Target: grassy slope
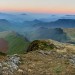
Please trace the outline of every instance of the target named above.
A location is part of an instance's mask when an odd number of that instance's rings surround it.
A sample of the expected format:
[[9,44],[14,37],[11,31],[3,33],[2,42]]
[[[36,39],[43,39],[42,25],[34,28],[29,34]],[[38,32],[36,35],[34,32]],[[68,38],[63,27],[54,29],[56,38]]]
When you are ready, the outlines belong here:
[[32,32],[28,33],[28,36],[29,40],[34,41],[32,40],[45,39],[51,39],[56,40],[62,42],[66,42],[70,39],[64,31],[60,28],[49,28],[51,29],[47,28],[45,28],[39,27],[41,28],[34,30],[36,31],[30,31]]
[[72,37],[75,37],[75,28],[65,28],[64,31],[69,35]]
[[[43,42],[41,41],[39,41],[40,45],[42,46],[42,45],[44,46],[43,47],[43,50],[41,51],[48,52],[52,52],[49,54],[44,54],[40,52],[40,48],[41,48],[42,48],[42,47],[40,47],[38,46],[38,49],[39,50],[34,51],[34,50],[29,52],[29,53],[26,54],[21,56],[23,64],[19,67],[23,69],[27,72],[27,75],[75,75],[75,67],[73,63],[69,60],[71,58],[68,58],[73,56],[71,55],[75,55],[75,46],[73,45],[66,44],[64,43],[60,43],[56,41],[51,40],[47,40]],[[53,43],[56,47],[59,47],[54,50],[51,50],[47,51],[49,50],[44,50],[46,46],[47,45],[44,45],[43,44],[44,44],[44,43],[49,44],[49,43]],[[37,46],[38,45],[36,45],[31,49],[35,49],[33,48]]]
[[28,40],[27,40],[21,36],[20,36],[13,32],[1,32],[4,34],[0,34],[0,38],[3,38],[8,41],[9,49],[8,50],[8,54],[21,53],[25,53],[29,43]]
[[[21,55],[22,60],[23,64],[21,65],[20,66],[21,69],[23,69],[26,75],[75,75],[75,68],[74,64],[70,61],[70,57],[72,57],[72,55],[75,55],[75,46],[73,45],[62,43],[56,42],[58,41],[49,40],[45,40],[41,41],[42,40],[38,41],[35,41],[31,43],[34,44],[34,43],[37,45],[33,45],[32,44],[33,48],[32,47],[33,51],[31,51],[24,55]],[[47,48],[47,45],[51,47],[51,43],[55,45],[57,47],[59,47],[54,50],[51,49],[53,48]],[[43,52],[52,52],[49,54],[45,53],[45,54],[41,52],[40,53],[41,49]],[[39,42],[40,46],[41,47],[37,46]],[[34,50],[34,47],[38,48]],[[43,49],[40,48],[44,47],[43,48]],[[45,49],[46,47],[46,51]]]
[[64,28],[64,30],[68,35],[69,37],[70,35],[71,41],[75,42],[75,28]]
[[[29,52],[26,54],[21,54],[20,56],[22,60],[21,62],[22,62],[19,67],[21,69],[23,69],[25,74],[24,75],[75,75],[75,64],[71,63],[73,62],[69,60],[71,59],[72,61],[73,59],[69,57],[72,57],[74,54],[75,56],[75,46],[70,44],[61,43],[56,41],[50,40],[42,40],[44,41],[38,40],[40,41],[36,41],[32,42],[32,45],[31,45],[33,48],[33,50],[35,46],[38,50],[33,51],[35,50]],[[55,47],[59,47],[54,49],[56,50],[50,50],[48,51],[47,49],[45,50],[44,51],[45,47],[50,46],[50,49],[52,49],[51,46],[51,44],[54,44]],[[44,52],[44,54],[40,52],[40,48],[42,48],[43,46],[43,50],[41,51],[45,52],[49,52],[45,54]],[[24,74],[19,73],[15,71],[14,75],[22,75]],[[1,62],[4,58],[5,57],[0,56],[0,60]],[[37,46],[39,42],[40,46],[41,44],[41,47]],[[37,45],[34,45],[35,44]],[[49,50],[49,47],[48,48]]]
[[30,42],[28,42],[23,38],[19,36],[14,35],[16,36],[10,35],[6,37],[7,42],[8,40],[9,46],[8,54],[17,53],[25,53],[25,49],[26,50],[29,43]]

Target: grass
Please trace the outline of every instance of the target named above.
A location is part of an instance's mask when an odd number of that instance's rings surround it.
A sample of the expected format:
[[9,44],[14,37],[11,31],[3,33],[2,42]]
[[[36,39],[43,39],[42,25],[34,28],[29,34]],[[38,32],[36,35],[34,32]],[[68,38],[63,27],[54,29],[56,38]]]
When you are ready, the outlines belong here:
[[12,34],[12,35],[7,36],[5,39],[7,40],[9,45],[8,54],[13,54],[17,53],[18,54],[25,53],[29,44],[29,42],[25,39],[23,37],[17,36]]
[[73,65],[69,64],[65,64],[66,62],[66,58],[62,59],[64,58],[60,58],[56,57],[55,58],[55,54],[57,55],[59,53],[55,53],[54,55],[50,54],[51,55],[43,55],[39,53],[36,51],[32,51],[24,55],[22,55],[22,60],[24,61],[22,61],[24,64],[20,66],[22,69],[27,69],[28,71],[27,70],[28,74],[29,75],[74,75],[75,73],[75,69]]
[[[21,54],[20,56],[22,60],[22,62],[21,60],[22,64],[20,64],[19,68],[23,69],[24,71],[24,73],[25,71],[27,75],[75,75],[75,66],[74,68],[75,65],[71,63],[70,64],[69,57],[73,55],[71,54],[75,55],[72,53],[75,53],[75,46],[63,44],[66,46],[64,48],[67,50],[64,55],[63,51],[62,53],[59,53],[56,48],[55,50],[56,50],[54,53],[52,51],[54,50],[51,51],[52,53],[48,55],[43,54],[45,55],[39,53],[38,49],[38,46],[40,49],[39,45],[43,45],[41,46],[44,47],[44,48],[51,45],[50,43],[52,42],[49,43],[44,41],[45,42],[40,41],[38,42],[42,42],[38,44],[37,45],[38,41],[35,41],[35,43],[30,44],[30,50],[32,50],[32,48],[35,48],[33,50],[36,49],[37,47],[38,50],[32,51],[29,52],[25,54]],[[52,45],[53,47],[49,49],[54,49],[55,48],[55,45]],[[20,75],[22,74],[18,74],[16,71],[14,75],[17,74],[15,75]],[[67,57],[64,57],[65,54]],[[62,50],[61,46],[60,49],[61,50]],[[59,56],[62,55],[62,57]],[[3,58],[1,59],[0,57],[1,61]],[[36,46],[36,48],[34,47]]]
[[32,42],[29,46],[28,51],[41,50],[54,50],[52,49],[56,48],[54,44],[49,44],[51,43],[41,40],[36,40]]
[[56,66],[54,69],[55,74],[56,72],[56,75],[60,75],[60,74],[62,71],[62,66],[58,65],[60,66]]

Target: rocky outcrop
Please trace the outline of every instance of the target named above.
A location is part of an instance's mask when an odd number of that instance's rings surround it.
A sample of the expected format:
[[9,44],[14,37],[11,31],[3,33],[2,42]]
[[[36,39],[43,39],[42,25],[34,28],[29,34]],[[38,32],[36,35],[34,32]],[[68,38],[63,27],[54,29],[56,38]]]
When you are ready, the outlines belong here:
[[6,60],[1,62],[0,63],[0,75],[14,75],[16,73],[20,73],[20,75],[23,75],[24,71],[23,70],[19,68],[19,66],[21,62],[20,60],[22,59],[16,54],[13,55],[9,56],[8,56]]
[[50,41],[42,40],[36,40],[32,42],[29,46],[27,50],[29,53],[29,51],[42,50],[52,50],[56,48],[56,46],[52,43]]

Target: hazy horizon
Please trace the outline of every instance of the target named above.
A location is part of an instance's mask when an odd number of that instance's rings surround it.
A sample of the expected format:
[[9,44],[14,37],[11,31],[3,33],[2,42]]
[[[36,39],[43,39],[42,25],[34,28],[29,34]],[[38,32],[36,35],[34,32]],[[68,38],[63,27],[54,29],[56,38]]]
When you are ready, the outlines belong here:
[[49,13],[62,14],[75,14],[75,0],[14,0],[16,1],[12,0],[1,0],[0,3],[0,11],[3,12],[26,12],[39,13]]

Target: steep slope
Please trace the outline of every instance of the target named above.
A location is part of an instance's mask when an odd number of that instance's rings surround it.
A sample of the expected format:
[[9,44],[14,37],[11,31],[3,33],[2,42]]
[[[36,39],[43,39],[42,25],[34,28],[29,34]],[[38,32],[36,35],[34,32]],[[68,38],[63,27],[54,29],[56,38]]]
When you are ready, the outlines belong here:
[[31,32],[27,34],[27,38],[32,41],[32,40],[45,39],[51,39],[56,40],[62,42],[66,42],[70,39],[68,35],[67,37],[67,34],[62,30],[64,29],[58,28],[49,28],[41,27],[37,29],[32,31],[33,32]]
[[64,32],[66,32],[70,38],[71,38],[70,43],[75,44],[75,28],[64,28],[64,30],[63,28]]
[[[17,33],[10,31],[9,32],[8,31],[5,31],[5,32],[0,32],[0,37],[1,39],[0,40],[1,43],[3,43],[3,47],[2,47],[2,44],[0,44],[0,50],[1,52],[6,51],[4,53],[7,53],[7,54],[14,54],[14,53],[25,53],[26,52],[26,49],[29,43],[29,41],[25,38],[18,34]],[[3,49],[4,48],[4,49]]]
[[75,28],[63,28],[64,31],[69,35],[71,35],[69,36],[75,38]]

